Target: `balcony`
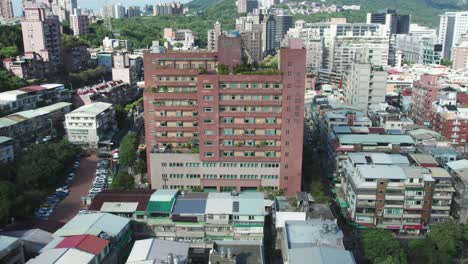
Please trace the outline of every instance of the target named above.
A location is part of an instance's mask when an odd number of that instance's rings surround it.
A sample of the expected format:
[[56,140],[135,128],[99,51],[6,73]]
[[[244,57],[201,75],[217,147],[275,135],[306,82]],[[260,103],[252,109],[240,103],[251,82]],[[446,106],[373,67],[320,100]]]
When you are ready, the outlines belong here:
[[374,208],[375,206],[375,202],[370,202],[358,201],[356,207],[369,207]]
[[410,214],[404,213],[403,216],[403,218],[420,219],[421,218],[421,214]]
[[447,211],[451,209],[450,205],[433,205],[432,208],[432,210],[447,210]]
[[205,233],[202,231],[177,231],[176,233],[176,237],[186,237],[197,238],[201,238],[205,237]]
[[422,204],[405,204],[404,207],[405,209],[409,209],[422,210]]

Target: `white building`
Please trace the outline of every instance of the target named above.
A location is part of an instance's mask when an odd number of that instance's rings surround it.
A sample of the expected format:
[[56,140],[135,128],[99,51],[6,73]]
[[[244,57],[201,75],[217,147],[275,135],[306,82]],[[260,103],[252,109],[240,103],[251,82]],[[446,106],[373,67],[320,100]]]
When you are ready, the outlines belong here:
[[78,144],[87,145],[93,148],[97,148],[99,143],[110,139],[112,134],[115,130],[115,112],[112,104],[106,103],[98,102],[91,104],[82,106],[66,115],[65,123],[65,127],[67,131],[68,139],[71,143]]
[[375,66],[367,59],[369,55],[366,51],[362,52],[358,52],[355,56],[354,62],[351,66],[351,69],[347,77],[347,94],[346,98],[348,101],[347,103],[359,108],[364,111],[368,110],[369,105],[381,103],[385,101],[385,92],[386,88],[387,72],[383,70],[381,66]]
[[14,160],[14,152],[13,139],[8,137],[0,136],[0,163],[6,163]]
[[422,64],[440,64],[441,54],[442,56],[442,50],[441,45],[437,45],[437,40],[435,36],[431,35],[411,35],[400,34],[394,35],[395,41],[395,46],[397,53],[402,55],[402,61],[413,63]]
[[459,42],[460,36],[468,31],[468,12],[446,12],[445,14],[441,15],[440,19],[439,30],[439,43],[441,43],[443,47],[443,59],[451,59],[451,54],[452,48]]

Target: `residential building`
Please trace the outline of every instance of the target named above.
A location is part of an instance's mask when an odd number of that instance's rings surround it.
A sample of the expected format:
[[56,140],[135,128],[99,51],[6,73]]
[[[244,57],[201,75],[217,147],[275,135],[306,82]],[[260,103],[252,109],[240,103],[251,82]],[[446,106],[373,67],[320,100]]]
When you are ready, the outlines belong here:
[[383,70],[381,66],[375,66],[368,60],[369,54],[366,50],[362,51],[355,52],[355,57],[348,75],[347,80],[346,95],[347,103],[356,107],[363,111],[368,111],[369,105],[383,103],[385,100],[385,95],[387,76],[387,72]]
[[209,259],[209,263],[227,264],[236,263],[252,263],[265,264],[264,251],[263,245],[261,241],[236,241],[221,240],[213,242],[213,247],[210,251]]
[[39,79],[44,79],[48,70],[48,64],[44,60],[38,53],[34,52],[26,52],[23,56],[19,56],[15,58],[5,58],[3,61],[3,66],[6,70],[19,77],[26,80]]
[[334,221],[315,219],[304,221],[286,221],[282,237],[283,238],[281,252],[282,250],[283,263],[288,264],[296,264],[303,263],[305,259],[314,260],[314,263],[326,264],[330,262],[335,263],[352,264],[356,263],[351,252],[344,249],[343,240],[343,234]]
[[178,30],[174,30],[170,28],[165,28],[164,31],[164,37],[167,41],[165,44],[166,48],[176,50],[190,50],[194,48],[194,44],[195,42],[193,34],[194,33],[190,30],[186,29]]
[[4,136],[12,138],[15,140],[15,149],[19,150],[26,147],[30,144],[43,139],[46,136],[59,136],[63,130],[63,122],[66,113],[70,112],[71,108],[71,103],[60,102],[52,105],[35,109],[18,112],[0,118],[0,136]]
[[128,18],[137,17],[141,16],[141,13],[140,6],[129,6],[127,9],[126,13],[126,17]]
[[63,52],[64,70],[66,73],[83,71],[90,68],[91,64],[91,55],[89,51],[87,46],[78,46],[71,48],[64,48]]
[[41,254],[27,262],[32,264],[49,263],[117,263],[120,258],[124,255],[123,251],[130,243],[132,239],[130,223],[129,219],[105,213],[90,213],[86,214],[78,214],[53,234],[54,239],[41,250]]
[[459,42],[453,47],[452,52],[452,68],[456,70],[464,71],[468,71],[468,35],[462,35],[460,38]]
[[66,115],[65,122],[65,127],[67,131],[67,138],[72,144],[86,145],[92,148],[97,148],[99,143],[112,139],[113,134],[116,129],[115,111],[112,105],[113,104],[98,102],[79,107],[70,113]]
[[237,0],[236,2],[237,8],[237,12],[240,13],[250,13],[254,11],[254,9],[257,9],[259,4],[258,0]]
[[141,94],[140,89],[135,85],[131,85],[122,81],[110,81],[98,84],[90,86],[83,87],[76,90],[72,98],[72,102],[75,107],[80,107],[80,106],[94,103],[99,102],[109,103],[115,105],[124,105],[128,103],[134,102]]
[[[355,110],[351,109],[337,109],[335,110],[331,110],[324,113],[323,117],[320,121],[320,127],[321,133],[327,136],[333,131],[333,127],[338,126],[347,126],[356,128],[357,127],[372,127],[372,122],[369,118],[364,111]],[[352,131],[349,129],[350,133]]]
[[442,56],[442,46],[439,44],[437,44],[437,40],[435,36],[427,36],[429,35],[419,36],[401,34],[399,35],[394,35],[395,41],[395,47],[396,51],[400,53],[402,57],[401,60],[403,64],[407,63],[428,64],[439,64]]
[[218,38],[221,34],[221,24],[217,20],[216,22],[214,25],[213,29],[209,30],[208,29],[207,46],[207,50],[210,51],[217,51],[218,47]]
[[40,106],[48,105],[60,102],[70,101],[71,97],[70,91],[65,88],[63,84],[44,84],[42,85],[38,85],[25,87],[15,90],[8,91],[0,93],[0,110],[2,114],[6,114],[21,111],[35,109]]
[[23,264],[25,263],[25,259],[23,247],[22,243],[19,239],[12,237],[1,235],[0,238],[0,259],[2,263],[9,264]]
[[99,66],[103,67],[106,71],[107,72],[112,72],[113,64],[113,58],[114,52],[107,51],[109,52],[100,52],[96,54],[97,64]]
[[288,30],[294,26],[293,19],[292,15],[291,15],[286,12],[279,12],[275,17],[275,47],[280,47],[280,43],[282,43],[283,39],[288,31]]
[[111,39],[107,37],[106,36],[103,40],[103,49],[106,51],[112,51],[116,49],[123,49],[127,50],[130,49],[131,45],[130,41],[129,40],[117,39]]
[[431,216],[430,223],[442,223],[448,221],[451,217],[451,212],[453,203],[452,201],[456,192],[453,186],[453,179],[451,175],[445,169],[438,167],[429,167],[428,169],[431,173],[432,178],[435,180],[434,193],[432,199],[431,212]]
[[[346,185],[341,185],[345,190],[346,200],[348,204],[348,217],[359,225],[368,226],[379,227],[395,231],[399,233],[418,234],[428,229],[431,222],[431,209],[433,202],[435,180],[428,169],[414,166],[406,167],[402,167],[395,165],[374,165],[366,164],[362,165],[352,164],[355,166],[349,166],[345,168],[345,177],[347,181]],[[450,206],[440,205],[444,207],[445,220],[449,219]]]
[[[159,239],[190,242],[190,247],[202,248],[211,247],[214,240],[226,239],[231,240],[262,240],[265,211],[265,201],[262,193],[255,192],[239,193],[235,192],[231,193],[204,193],[179,192],[173,189],[161,189],[157,190],[116,192],[109,190],[96,195],[91,204],[89,210],[95,212],[106,212],[129,218],[136,221],[135,228],[135,234],[155,237]],[[179,175],[172,175],[171,178],[180,178]]]
[[453,178],[453,186],[455,190],[451,211],[451,216],[460,223],[465,223],[468,219],[468,194],[468,160],[463,159],[460,160],[448,162],[444,165]]
[[422,125],[429,126],[431,118],[432,108],[432,103],[438,100],[439,94],[438,90],[442,87],[439,82],[439,76],[433,75],[425,74],[420,77],[419,80],[414,81],[414,86],[412,90],[412,99],[413,103],[410,116],[416,124]]
[[36,52],[41,56],[43,60],[48,62],[49,72],[52,73],[60,71],[63,64],[62,59],[61,28],[59,20],[57,16],[49,15],[46,12],[46,5],[32,3],[30,4],[26,4],[24,8],[24,20],[21,21],[21,25],[22,29],[24,50],[26,52]]
[[189,243],[173,241],[150,238],[149,239],[139,240],[135,241],[134,245],[126,262],[128,264],[136,264],[148,261],[150,261],[153,263],[165,263],[168,261],[172,263],[185,264],[189,263]]
[[153,15],[158,16],[174,15],[178,15],[183,13],[183,5],[179,2],[174,2],[170,3],[159,3],[153,6]]
[[88,15],[83,15],[80,13],[76,13],[71,15],[70,16],[70,26],[73,33],[76,36],[87,34],[89,31],[89,19]]
[[262,44],[262,33],[261,24],[256,24],[258,25],[254,25],[253,29],[250,31],[241,32],[242,41],[242,45],[244,49],[244,53],[247,57],[249,62],[252,63],[261,63],[263,59]]
[[1,0],[0,3],[0,18],[7,20],[10,19],[14,19],[13,8],[12,0]]
[[39,254],[41,249],[53,240],[52,234],[48,232],[41,229],[36,228],[36,229],[17,230],[11,231],[3,231],[1,234],[5,236],[12,237],[19,239],[22,243],[25,255],[28,259],[28,256],[35,256]]
[[396,34],[407,34],[410,32],[411,16],[409,15],[401,15],[398,10],[391,10],[389,9],[381,11],[367,14],[367,24],[385,24],[391,35]]
[[409,34],[413,36],[424,36],[437,37],[437,31],[436,29],[423,26],[416,24],[410,24],[410,29]]
[[135,65],[130,65],[130,58],[128,53],[124,52],[118,52],[113,55],[112,80],[117,81],[122,81],[126,83],[134,85],[138,81],[136,68]]
[[13,139],[8,137],[0,136],[0,163],[8,163],[14,160],[14,146]]
[[443,54],[443,58],[447,60],[452,59],[452,48],[459,42],[461,35],[466,33],[468,30],[468,12],[447,12],[440,16],[439,31],[439,40],[438,42],[442,44]]
[[[279,70],[284,74],[276,75],[213,75],[218,63],[233,66],[240,63],[241,50],[239,37],[232,37],[221,35],[217,53],[196,52],[145,54],[145,84],[147,88],[144,94],[145,101],[146,142],[148,154],[148,166],[152,187],[158,189],[177,185],[181,189],[190,186],[200,186],[207,189],[230,190],[255,189],[260,186],[268,186],[285,190],[286,193],[295,193],[300,190],[302,159],[298,159],[302,145],[303,122],[305,81],[305,51],[300,44],[281,49]],[[175,179],[167,178],[172,174],[183,174],[183,178]],[[232,174],[225,174],[225,168],[230,168]],[[197,69],[202,67],[208,74]],[[198,177],[189,177],[194,173]],[[260,107],[258,100],[262,100]]]
[[442,135],[454,145],[464,146],[468,139],[468,109],[463,105],[457,104],[457,91],[449,86],[438,91],[439,95],[438,100],[432,103],[432,110],[430,122],[431,128]]
[[460,155],[455,149],[447,147],[435,147],[430,150],[431,155],[438,161],[441,166],[443,166],[448,162],[452,161],[456,161],[457,159]]

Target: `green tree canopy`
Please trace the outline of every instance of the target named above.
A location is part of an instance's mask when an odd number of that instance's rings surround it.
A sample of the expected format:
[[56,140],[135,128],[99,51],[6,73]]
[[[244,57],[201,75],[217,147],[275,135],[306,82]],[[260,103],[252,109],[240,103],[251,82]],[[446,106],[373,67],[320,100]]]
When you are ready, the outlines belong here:
[[129,173],[121,171],[118,175],[114,177],[112,184],[112,189],[120,189],[127,190],[134,189],[135,185],[134,178]]
[[120,159],[120,164],[124,165],[125,166],[133,167],[134,166],[137,159],[137,153],[138,144],[139,144],[137,136],[133,133],[128,133],[122,140],[119,151]]
[[64,34],[62,34],[62,45],[64,49],[70,49],[82,46],[88,47],[89,45],[89,43],[85,40],[77,37]]
[[362,237],[362,243],[365,256],[371,263],[394,263],[407,264],[407,259],[405,253],[398,241],[394,238],[390,232],[382,229],[369,229],[363,230]]

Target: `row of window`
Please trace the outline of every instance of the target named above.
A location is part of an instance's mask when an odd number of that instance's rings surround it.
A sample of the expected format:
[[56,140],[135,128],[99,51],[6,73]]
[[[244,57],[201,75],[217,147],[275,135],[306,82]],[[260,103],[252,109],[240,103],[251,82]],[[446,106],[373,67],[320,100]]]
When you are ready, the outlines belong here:
[[267,100],[281,100],[281,96],[279,95],[274,95],[267,94],[263,95],[219,95],[219,100],[244,100],[248,101]]
[[163,167],[201,167],[229,167],[252,168],[277,168],[279,167],[279,163],[271,163],[249,162],[243,162],[239,163],[233,162],[219,162],[221,163],[213,162],[207,162],[203,163],[195,162],[185,162],[187,163],[179,162],[162,162],[161,165]]
[[197,105],[197,101],[195,100],[167,100],[161,101],[163,100],[158,100],[156,101],[152,101],[153,105],[160,106],[195,106]]
[[162,92],[166,93],[170,93],[187,92],[197,92],[197,87],[168,87],[164,86],[162,87],[155,87],[151,88],[151,92],[156,93],[162,93]]
[[[260,119],[261,120],[263,120],[265,124],[276,124],[277,122],[277,118],[272,117],[262,118],[247,117],[243,118],[240,118],[240,120],[242,120],[244,124],[254,124],[257,122],[255,121],[260,121],[259,123],[261,123]],[[222,118],[221,119],[221,123],[231,124],[235,122],[235,120],[239,120],[239,118],[229,117],[224,117]],[[204,123],[208,124],[213,123],[213,120],[209,119],[205,119],[204,122]]]
[[281,84],[279,83],[221,83],[220,86],[221,89],[246,89],[250,88],[254,89],[261,88],[267,89],[268,88],[274,88],[278,89],[281,88]]
[[[190,116],[194,117],[198,116],[198,112],[196,111],[175,111],[175,116],[177,117]],[[159,114],[161,116],[170,116],[170,114],[174,114],[174,111],[160,111]]]
[[[174,179],[180,179],[184,178],[191,179],[201,179],[199,178],[208,179],[247,179],[245,180],[252,179],[265,179],[274,180],[279,179],[279,175],[256,175],[250,174],[246,175],[242,174],[241,175],[233,174],[222,174],[218,175],[214,174],[202,174],[204,175],[196,174],[169,174],[169,178]],[[162,179],[167,179],[168,174],[162,174]]]
[[242,141],[226,140],[222,140],[221,144],[224,146],[239,146],[237,147],[246,146],[255,146],[259,147],[268,146],[276,146],[276,141],[272,140],[261,141],[247,140]]
[[[263,135],[260,131],[264,131],[264,135],[266,135],[270,136],[273,135],[277,135],[279,134],[279,130],[275,129],[264,129],[266,130],[258,129],[246,129],[242,130],[228,129],[222,129],[221,131],[221,135]],[[206,130],[205,131],[205,135],[214,135],[214,131]]]
[[198,79],[194,76],[159,76],[157,77],[159,81],[195,81]]
[[241,152],[227,151],[223,151],[222,154],[223,157],[232,157],[236,156],[253,157],[276,157],[277,155],[277,153],[273,151],[261,152],[249,151]]

